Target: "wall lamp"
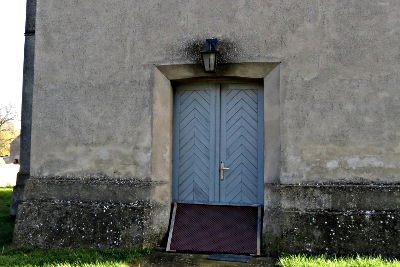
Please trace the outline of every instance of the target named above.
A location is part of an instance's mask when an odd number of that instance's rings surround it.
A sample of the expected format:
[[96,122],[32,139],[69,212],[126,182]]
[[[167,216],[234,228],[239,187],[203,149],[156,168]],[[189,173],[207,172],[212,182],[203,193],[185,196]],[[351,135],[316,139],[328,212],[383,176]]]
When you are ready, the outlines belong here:
[[206,39],[205,47],[203,51],[201,51],[202,60],[205,73],[206,72],[216,73],[217,59],[217,55],[219,54],[218,45],[218,39]]

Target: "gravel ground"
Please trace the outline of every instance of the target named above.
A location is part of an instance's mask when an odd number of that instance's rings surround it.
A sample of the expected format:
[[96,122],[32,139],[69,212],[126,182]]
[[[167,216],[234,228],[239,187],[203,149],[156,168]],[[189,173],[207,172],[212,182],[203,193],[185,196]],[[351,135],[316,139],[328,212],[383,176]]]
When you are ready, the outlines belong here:
[[18,164],[0,164],[0,187],[10,187],[15,186],[17,173],[18,173],[20,165]]

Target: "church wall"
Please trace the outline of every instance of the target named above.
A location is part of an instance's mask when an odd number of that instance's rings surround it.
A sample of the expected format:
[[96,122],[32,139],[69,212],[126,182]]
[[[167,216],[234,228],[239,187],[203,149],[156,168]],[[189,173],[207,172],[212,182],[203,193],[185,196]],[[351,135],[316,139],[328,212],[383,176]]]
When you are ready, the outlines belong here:
[[[160,83],[168,86],[168,78],[161,75],[157,66],[180,64],[196,64],[200,62],[198,52],[206,38],[215,37],[220,40],[221,63],[264,62],[279,63],[279,110],[265,116],[279,119],[279,147],[274,149],[274,158],[279,167],[274,177],[266,182],[264,233],[265,253],[277,253],[281,251],[313,253],[322,251],[327,247],[329,253],[347,253],[334,242],[340,242],[340,226],[331,219],[331,228],[324,228],[324,218],[338,218],[352,210],[365,225],[370,221],[379,226],[382,214],[391,210],[398,217],[400,205],[396,199],[400,181],[400,137],[398,131],[400,126],[398,85],[400,80],[400,53],[396,45],[400,40],[398,17],[400,6],[399,1],[327,1],[224,1],[129,1],[125,0],[105,1],[92,0],[80,1],[39,0],[37,6],[34,93],[33,97],[30,181],[27,188],[38,194],[28,194],[22,210],[27,214],[37,201],[48,201],[47,211],[57,200],[88,203],[81,211],[85,214],[93,202],[103,203],[102,194],[109,190],[118,203],[134,203],[129,193],[116,197],[124,184],[134,192],[137,184],[144,186],[149,194],[137,197],[139,210],[161,211],[162,216],[149,216],[143,224],[141,240],[131,231],[125,232],[136,247],[157,244],[168,227],[169,196],[159,192],[168,192],[168,179],[153,165],[168,159],[169,151],[163,156],[153,154],[160,139],[154,140],[154,114],[163,106],[155,106],[154,88]],[[312,225],[306,229],[313,233],[311,214],[315,214],[323,233],[321,242],[308,242],[309,247],[304,246],[305,238],[289,229]],[[17,222],[17,244],[27,244],[19,229],[34,227],[19,214]],[[336,206],[338,197],[334,193],[337,188],[343,189],[351,206]],[[370,206],[364,206],[353,197],[353,192],[359,195],[375,194]],[[376,237],[400,227],[389,222],[378,229]],[[324,243],[329,231],[339,233],[330,242]],[[60,192],[69,191],[71,180],[77,187],[70,195]],[[39,184],[52,184],[53,191],[44,190]],[[79,241],[72,241],[58,246],[75,246]],[[163,122],[169,128],[171,117],[166,115]],[[396,243],[389,234],[383,242]],[[36,217],[44,221],[48,213],[44,212]],[[351,242],[364,242],[360,235]],[[34,245],[44,246],[45,241],[35,241]],[[362,247],[355,247],[354,251],[369,251]],[[383,244],[371,241],[378,249]],[[291,199],[287,197],[291,193],[298,198]],[[132,246],[128,241],[119,246]],[[350,226],[360,223],[349,220]],[[120,210],[130,209],[130,204]],[[369,212],[377,210],[379,214]]]

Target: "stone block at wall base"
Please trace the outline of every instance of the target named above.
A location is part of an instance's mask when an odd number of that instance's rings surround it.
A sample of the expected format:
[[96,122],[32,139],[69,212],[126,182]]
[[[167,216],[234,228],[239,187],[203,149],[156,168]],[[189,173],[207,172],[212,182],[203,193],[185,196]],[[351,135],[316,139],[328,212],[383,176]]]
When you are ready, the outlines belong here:
[[267,207],[264,212],[263,251],[269,256],[278,256],[282,253],[298,254],[359,255],[379,255],[391,257],[400,257],[400,204],[399,199],[400,185],[300,185],[294,186],[278,185],[268,187]]
[[145,215],[143,206],[130,205],[99,202],[47,201],[27,201],[20,204],[16,224],[13,244],[17,246],[32,246],[45,248],[54,247],[77,247],[100,248],[124,248],[141,247],[143,242],[143,235]]
[[16,216],[19,204],[22,202],[23,198],[24,189],[24,185],[18,185],[18,184],[13,187],[12,200],[10,206],[10,215],[12,216]]
[[394,257],[400,257],[400,212],[387,212],[383,211],[377,212],[307,212],[285,211],[267,211],[264,218],[268,218],[263,240],[265,246],[264,250],[268,256],[277,256],[283,253],[300,254],[357,255],[378,255]]
[[18,172],[16,181],[16,185],[13,187],[12,202],[11,200],[10,211],[10,215],[15,216],[16,216],[17,212],[18,206],[23,200],[24,199],[24,195],[25,181],[29,178],[29,174],[21,173],[23,172]]
[[46,248],[55,247],[79,247],[108,249],[113,248],[130,248],[153,247],[158,246],[167,232],[170,206],[151,201],[154,190],[161,183],[134,179],[116,179],[107,177],[82,179],[57,177],[49,178],[39,178],[31,177],[26,182],[23,202],[19,204],[16,220],[13,242],[14,246],[30,246]]

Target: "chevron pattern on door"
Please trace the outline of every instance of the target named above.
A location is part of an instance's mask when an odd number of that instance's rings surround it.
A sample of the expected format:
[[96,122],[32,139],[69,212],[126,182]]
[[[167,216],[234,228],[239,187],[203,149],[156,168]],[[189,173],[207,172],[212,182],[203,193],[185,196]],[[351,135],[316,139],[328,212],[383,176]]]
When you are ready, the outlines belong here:
[[[174,120],[173,197],[174,201],[189,202],[262,205],[263,201],[263,95],[262,86],[255,84],[229,84],[205,83],[181,84],[177,86],[175,91]],[[219,167],[221,160],[229,170],[220,173]]]
[[211,165],[215,160],[214,154],[215,138],[215,123],[213,119],[216,115],[211,113],[214,110],[215,102],[214,98],[215,92],[211,90],[206,90],[179,90],[177,99],[176,110],[179,114],[176,114],[175,130],[175,143],[176,145],[174,162],[176,160],[174,177],[178,177],[177,186],[177,199],[181,201],[193,201],[208,202],[213,200],[214,181],[210,180],[213,175]]
[[259,187],[263,185],[260,182],[260,166],[263,164],[260,162],[262,143],[260,132],[262,133],[261,111],[259,95],[259,89],[242,88],[239,86],[232,85],[224,87],[221,94],[221,159],[229,169],[225,175],[225,180],[221,182],[221,197],[222,201],[227,203],[250,204],[260,203]]

